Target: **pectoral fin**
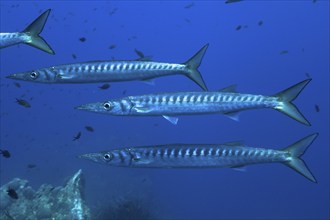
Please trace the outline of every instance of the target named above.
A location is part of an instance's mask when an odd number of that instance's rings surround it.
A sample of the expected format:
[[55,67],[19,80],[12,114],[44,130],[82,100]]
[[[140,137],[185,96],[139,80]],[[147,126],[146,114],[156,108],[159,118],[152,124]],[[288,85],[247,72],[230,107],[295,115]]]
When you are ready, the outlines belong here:
[[63,79],[71,79],[75,76],[71,75],[66,75],[59,73],[56,75],[56,78]]
[[148,113],[152,111],[150,108],[146,107],[138,107],[136,106],[132,108],[134,109],[134,110],[139,113]]

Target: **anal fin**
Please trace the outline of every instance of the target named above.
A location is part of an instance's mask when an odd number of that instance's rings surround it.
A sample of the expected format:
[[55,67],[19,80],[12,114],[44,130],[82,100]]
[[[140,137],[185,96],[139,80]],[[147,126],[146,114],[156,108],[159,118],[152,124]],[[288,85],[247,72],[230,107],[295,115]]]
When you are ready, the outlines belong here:
[[163,115],[164,118],[170,122],[175,125],[177,125],[178,121],[178,117],[169,116]]

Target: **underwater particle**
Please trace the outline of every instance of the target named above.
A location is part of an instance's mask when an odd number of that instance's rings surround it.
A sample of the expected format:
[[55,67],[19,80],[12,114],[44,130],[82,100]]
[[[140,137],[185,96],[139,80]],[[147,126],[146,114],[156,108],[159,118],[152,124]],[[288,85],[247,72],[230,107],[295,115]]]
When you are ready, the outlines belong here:
[[106,83],[101,86],[97,88],[104,90],[105,90],[109,88],[110,88],[110,84]]
[[125,95],[127,92],[127,90],[123,90],[122,94]]
[[37,165],[35,164],[27,164],[27,168],[32,169],[37,167]]
[[15,82],[14,84],[17,88],[21,88],[21,85],[19,83]]
[[186,21],[184,22],[191,23],[191,20],[187,18],[183,19]]
[[94,128],[90,126],[85,126],[85,129],[90,132],[94,132]]
[[2,156],[6,158],[10,158],[11,156],[10,152],[7,150],[1,150],[0,148],[0,154],[2,154]]
[[17,99],[16,97],[16,103],[17,103],[22,106],[26,108],[30,108],[31,106],[26,100],[22,99]]
[[305,76],[309,79],[311,79],[311,77],[309,73],[307,72],[306,71]]
[[319,105],[315,104],[315,110],[316,112],[320,112],[320,108]]
[[74,135],[73,141],[77,141],[76,140],[80,139],[81,135],[81,134],[80,130],[75,137]]
[[288,54],[288,50],[283,50],[279,53],[282,55]]
[[76,54],[72,54],[72,58],[75,59],[77,58]]
[[18,199],[18,195],[15,190],[9,187],[7,190],[7,192],[8,196],[9,196],[14,199]]
[[230,3],[234,3],[244,1],[242,0],[226,0],[225,3],[226,4]]
[[117,47],[116,44],[113,44],[109,46],[110,51],[111,50],[116,48]]
[[263,25],[263,21],[261,19],[258,23],[259,26],[262,26]]
[[193,7],[194,6],[194,2],[192,2],[190,3],[183,8],[188,9],[189,9]]
[[236,28],[237,31],[241,29],[243,27],[240,25],[239,24]]
[[86,40],[86,38],[84,37],[82,37],[78,39],[82,42],[85,42]]
[[316,3],[318,1],[316,0],[312,0],[313,3]]

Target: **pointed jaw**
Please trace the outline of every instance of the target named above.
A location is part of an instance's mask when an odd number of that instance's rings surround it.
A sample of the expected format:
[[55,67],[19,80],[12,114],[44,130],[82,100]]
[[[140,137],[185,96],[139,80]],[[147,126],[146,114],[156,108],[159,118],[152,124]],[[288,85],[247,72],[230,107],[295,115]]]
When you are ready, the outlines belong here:
[[95,103],[91,103],[85,104],[75,107],[75,109],[89,111],[89,112],[102,113],[111,113],[112,106],[111,108],[110,104],[107,104],[107,102],[97,102]]
[[11,74],[7,76],[5,77],[9,79],[21,80],[25,80],[26,77],[24,73],[14,73],[16,74]]
[[104,103],[99,102],[101,103],[91,103],[85,104],[78,106],[75,107],[75,109],[88,111],[93,112],[101,112],[105,109],[101,108],[104,106],[102,104]]
[[78,158],[80,159],[85,159],[98,163],[100,162],[101,157],[100,153],[90,153],[88,154],[79,155]]

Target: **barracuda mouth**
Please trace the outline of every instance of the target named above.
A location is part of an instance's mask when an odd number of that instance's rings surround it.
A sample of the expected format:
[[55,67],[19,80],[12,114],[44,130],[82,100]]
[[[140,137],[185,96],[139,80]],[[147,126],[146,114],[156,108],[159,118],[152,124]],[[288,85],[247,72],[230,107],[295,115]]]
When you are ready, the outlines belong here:
[[74,107],[74,109],[89,111],[94,112],[99,112],[97,108],[99,105],[99,103],[88,103],[90,104],[85,104],[78,106]]
[[86,105],[82,105],[74,107],[74,109],[83,110],[90,110],[91,109],[88,104],[84,104]]
[[17,75],[19,74],[11,74],[9,75],[4,78],[15,79],[20,79],[22,78]]
[[98,161],[99,157],[99,154],[97,153],[88,153],[90,154],[86,154],[80,155],[77,157],[80,159],[85,159],[90,160],[96,162],[100,162]]

